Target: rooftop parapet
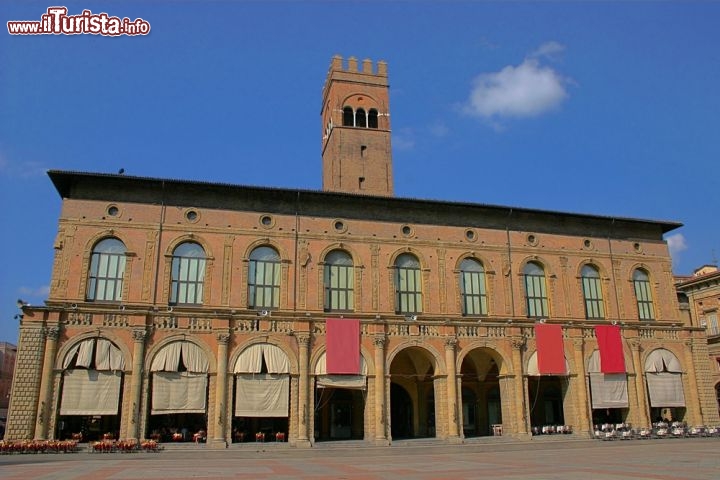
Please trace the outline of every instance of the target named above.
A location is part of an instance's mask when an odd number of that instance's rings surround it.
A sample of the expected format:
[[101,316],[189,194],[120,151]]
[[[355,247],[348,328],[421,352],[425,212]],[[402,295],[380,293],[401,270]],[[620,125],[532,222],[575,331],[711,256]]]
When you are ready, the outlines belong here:
[[346,63],[341,55],[334,55],[331,61],[328,76],[333,72],[342,72],[359,73],[387,77],[387,63],[382,60],[378,61],[374,66],[372,59],[363,59],[361,65],[361,71],[359,68],[359,63],[357,58],[353,56],[349,57]]

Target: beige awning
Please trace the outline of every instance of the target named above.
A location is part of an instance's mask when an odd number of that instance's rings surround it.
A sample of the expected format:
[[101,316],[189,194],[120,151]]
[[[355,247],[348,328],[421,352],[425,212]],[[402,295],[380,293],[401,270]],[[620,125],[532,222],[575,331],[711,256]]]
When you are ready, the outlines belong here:
[[63,386],[60,410],[60,415],[118,415],[121,379],[121,372],[115,371],[102,371],[82,369],[70,369],[63,372]]

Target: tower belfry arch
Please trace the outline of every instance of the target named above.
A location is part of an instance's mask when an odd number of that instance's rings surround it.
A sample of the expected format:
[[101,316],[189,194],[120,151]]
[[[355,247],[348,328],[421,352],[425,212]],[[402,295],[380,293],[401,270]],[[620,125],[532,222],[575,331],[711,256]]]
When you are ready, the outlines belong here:
[[386,63],[380,60],[375,66],[370,59],[363,60],[360,67],[356,58],[350,57],[345,65],[342,57],[336,55],[332,60],[323,90],[323,97],[321,113],[322,133],[323,190],[348,193],[388,196],[393,196],[392,162],[389,105],[389,88]]

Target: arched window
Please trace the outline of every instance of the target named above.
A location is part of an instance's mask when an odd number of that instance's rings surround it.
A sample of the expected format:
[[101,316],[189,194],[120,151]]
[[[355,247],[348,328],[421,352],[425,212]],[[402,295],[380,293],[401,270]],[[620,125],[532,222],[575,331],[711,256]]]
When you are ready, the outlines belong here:
[[91,256],[88,277],[87,300],[102,301],[122,301],[122,289],[126,258],[126,248],[122,241],[116,238],[106,238],[95,244]]
[[351,257],[347,252],[340,250],[333,250],[325,257],[324,274],[325,304],[325,311],[352,311],[354,307],[353,301],[354,283],[354,274],[353,261]]
[[356,111],[355,116],[355,126],[357,127],[361,127],[366,128],[367,126],[367,119],[365,110],[361,108],[360,108]]
[[641,269],[636,269],[633,273],[633,282],[635,294],[637,302],[639,319],[642,320],[655,320],[653,301],[649,277],[648,273]]
[[343,126],[354,126],[354,113],[352,108],[348,106],[343,108]]
[[527,317],[548,317],[548,301],[544,268],[540,264],[533,262],[528,262],[523,269],[527,307]]
[[584,265],[581,270],[582,286],[585,305],[586,319],[605,319],[604,306],[600,275],[598,269],[591,265]]
[[368,113],[368,127],[371,128],[377,129],[378,127],[378,111],[375,109],[370,109]]
[[172,279],[170,297],[170,304],[202,304],[203,300],[203,286],[205,273],[206,257],[204,250],[200,245],[194,242],[184,242],[177,246],[173,252],[172,261]]
[[483,265],[475,259],[465,258],[460,265],[460,285],[462,301],[462,311],[463,315],[487,315],[487,302],[485,280],[485,273]]
[[396,300],[396,313],[418,313],[422,312],[422,289],[420,264],[417,258],[411,254],[406,253],[398,256],[395,262],[396,273],[395,278]]
[[248,304],[249,308],[260,308],[264,309],[275,308],[279,308],[281,260],[280,256],[276,250],[271,247],[265,246],[261,246],[253,250],[250,255],[248,278]]

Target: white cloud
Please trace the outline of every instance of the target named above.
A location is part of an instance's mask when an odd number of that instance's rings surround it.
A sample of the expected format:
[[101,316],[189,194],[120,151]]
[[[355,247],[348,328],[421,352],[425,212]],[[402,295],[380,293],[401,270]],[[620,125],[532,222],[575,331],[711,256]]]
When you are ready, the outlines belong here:
[[486,37],[482,36],[484,37],[480,37],[479,42],[480,47],[486,50],[495,50],[499,48],[498,44],[491,41]]
[[557,59],[558,55],[565,51],[565,46],[555,41],[549,41],[544,43],[529,56],[537,58],[544,57],[550,59]]
[[498,72],[481,74],[475,80],[468,104],[465,109],[468,114],[485,118],[510,117],[524,118],[537,116],[557,108],[567,96],[567,92],[565,88],[566,80],[552,68],[541,66],[537,59],[529,58],[517,66],[507,66]]
[[19,295],[34,298],[38,298],[45,299],[49,294],[50,290],[49,286],[45,285],[40,287],[20,287],[18,290]]
[[519,65],[509,65],[496,72],[483,73],[475,78],[469,99],[464,107],[465,113],[482,118],[497,126],[499,119],[535,117],[555,109],[568,97],[566,86],[573,82],[551,67],[541,64],[541,59],[554,59],[566,48],[556,41],[550,41],[543,44],[534,51]]
[[439,138],[444,137],[449,133],[449,128],[445,124],[441,122],[437,122],[429,126],[429,132],[434,136]]
[[46,174],[47,168],[39,162],[33,161],[12,162],[4,155],[0,152],[0,175],[1,175],[13,178],[28,178]]
[[679,233],[676,234],[670,235],[666,238],[666,240],[670,254],[674,256],[687,249],[686,241],[683,235]]

